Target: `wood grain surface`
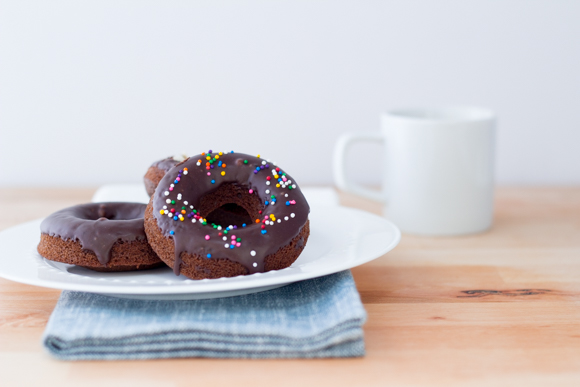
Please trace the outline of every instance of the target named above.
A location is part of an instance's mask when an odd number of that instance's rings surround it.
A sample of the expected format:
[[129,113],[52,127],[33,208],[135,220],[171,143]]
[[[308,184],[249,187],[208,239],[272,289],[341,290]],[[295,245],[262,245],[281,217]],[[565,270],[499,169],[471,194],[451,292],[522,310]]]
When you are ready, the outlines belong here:
[[[60,292],[16,283],[0,278],[0,386],[24,385],[37,386],[188,386],[241,385],[266,386],[386,386],[580,386],[580,188],[499,188],[496,195],[496,213],[493,229],[483,234],[461,237],[429,238],[404,235],[400,245],[392,252],[366,265],[353,269],[356,282],[369,316],[365,329],[367,356],[360,359],[288,360],[234,360],[188,359],[104,362],[98,361],[66,362],[54,360],[41,349],[40,338]],[[94,189],[43,189],[0,189],[0,230],[43,216],[66,206],[89,201]],[[341,193],[341,204],[380,213],[379,205]]]

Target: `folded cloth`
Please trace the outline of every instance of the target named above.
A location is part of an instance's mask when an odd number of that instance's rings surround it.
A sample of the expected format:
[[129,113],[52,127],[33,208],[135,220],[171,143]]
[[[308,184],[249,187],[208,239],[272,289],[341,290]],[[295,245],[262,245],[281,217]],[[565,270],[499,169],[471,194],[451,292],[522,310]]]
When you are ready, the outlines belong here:
[[59,359],[72,360],[97,359],[101,360],[185,357],[245,358],[292,358],[357,357],[365,355],[362,326],[367,318],[350,271],[343,272],[295,283],[269,291],[226,298],[180,301],[157,301],[125,299],[72,291],[63,292],[51,316],[43,337],[43,343],[50,353]]

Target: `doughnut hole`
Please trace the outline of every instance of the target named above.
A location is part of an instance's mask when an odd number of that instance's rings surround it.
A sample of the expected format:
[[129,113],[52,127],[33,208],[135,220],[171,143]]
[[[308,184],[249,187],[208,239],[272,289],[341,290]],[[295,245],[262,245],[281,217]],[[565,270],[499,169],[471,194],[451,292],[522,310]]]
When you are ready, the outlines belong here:
[[115,210],[114,206],[109,203],[100,203],[97,207],[93,206],[89,206],[84,209],[79,215],[80,219],[93,220],[129,220],[142,218],[143,216],[142,210],[138,207],[132,208],[125,211],[122,214]]
[[234,203],[228,203],[221,206],[213,211],[205,217],[210,225],[212,223],[225,226],[234,225],[241,228],[243,224],[252,224],[253,222],[250,216],[246,210],[242,207]]
[[226,227],[230,225],[235,225],[239,227],[243,224],[252,224],[254,220],[261,217],[259,212],[263,210],[264,206],[261,200],[255,192],[249,193],[249,187],[244,186],[234,183],[227,183],[221,185],[214,191],[206,195],[200,199],[199,210],[200,215],[207,219],[208,223],[214,223]]

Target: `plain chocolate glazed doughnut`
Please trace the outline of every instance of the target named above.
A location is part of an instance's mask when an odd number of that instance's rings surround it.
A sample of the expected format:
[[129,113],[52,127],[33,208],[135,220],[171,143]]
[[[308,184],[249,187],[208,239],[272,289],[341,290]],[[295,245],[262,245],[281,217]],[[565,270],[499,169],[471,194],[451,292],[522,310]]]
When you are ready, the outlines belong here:
[[194,279],[228,277],[285,268],[291,265],[301,253],[309,237],[308,204],[293,178],[271,162],[254,156],[231,152],[214,153],[210,151],[190,158],[168,171],[160,182],[147,207],[145,214],[145,229],[150,244],[162,260],[176,272]]
[[89,203],[66,208],[50,215],[41,224],[41,240],[37,249],[40,255],[50,260],[81,266],[98,271],[122,271],[146,269],[161,266],[162,262],[148,244],[144,229],[144,212],[147,205],[136,203]]

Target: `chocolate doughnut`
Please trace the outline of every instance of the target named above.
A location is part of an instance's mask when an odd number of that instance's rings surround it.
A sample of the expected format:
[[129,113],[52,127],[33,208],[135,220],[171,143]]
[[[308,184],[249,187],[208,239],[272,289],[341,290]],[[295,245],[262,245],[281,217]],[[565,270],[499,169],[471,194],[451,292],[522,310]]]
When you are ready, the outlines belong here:
[[137,203],[89,203],[66,208],[50,215],[41,224],[41,240],[37,248],[40,255],[47,259],[80,266],[97,271],[123,271],[149,269],[163,264],[148,244],[144,230],[144,222],[143,218],[146,205]]
[[156,161],[149,167],[144,177],[144,182],[147,194],[150,196],[152,196],[159,182],[163,177],[165,173],[179,163],[187,159],[187,155],[183,154]]
[[193,279],[229,277],[285,268],[291,265],[301,253],[309,237],[308,204],[293,178],[271,162],[249,155],[238,153],[215,153],[211,151],[190,158],[168,171],[160,182],[145,211],[145,230],[150,244],[161,259],[174,270],[175,274],[181,273]]

